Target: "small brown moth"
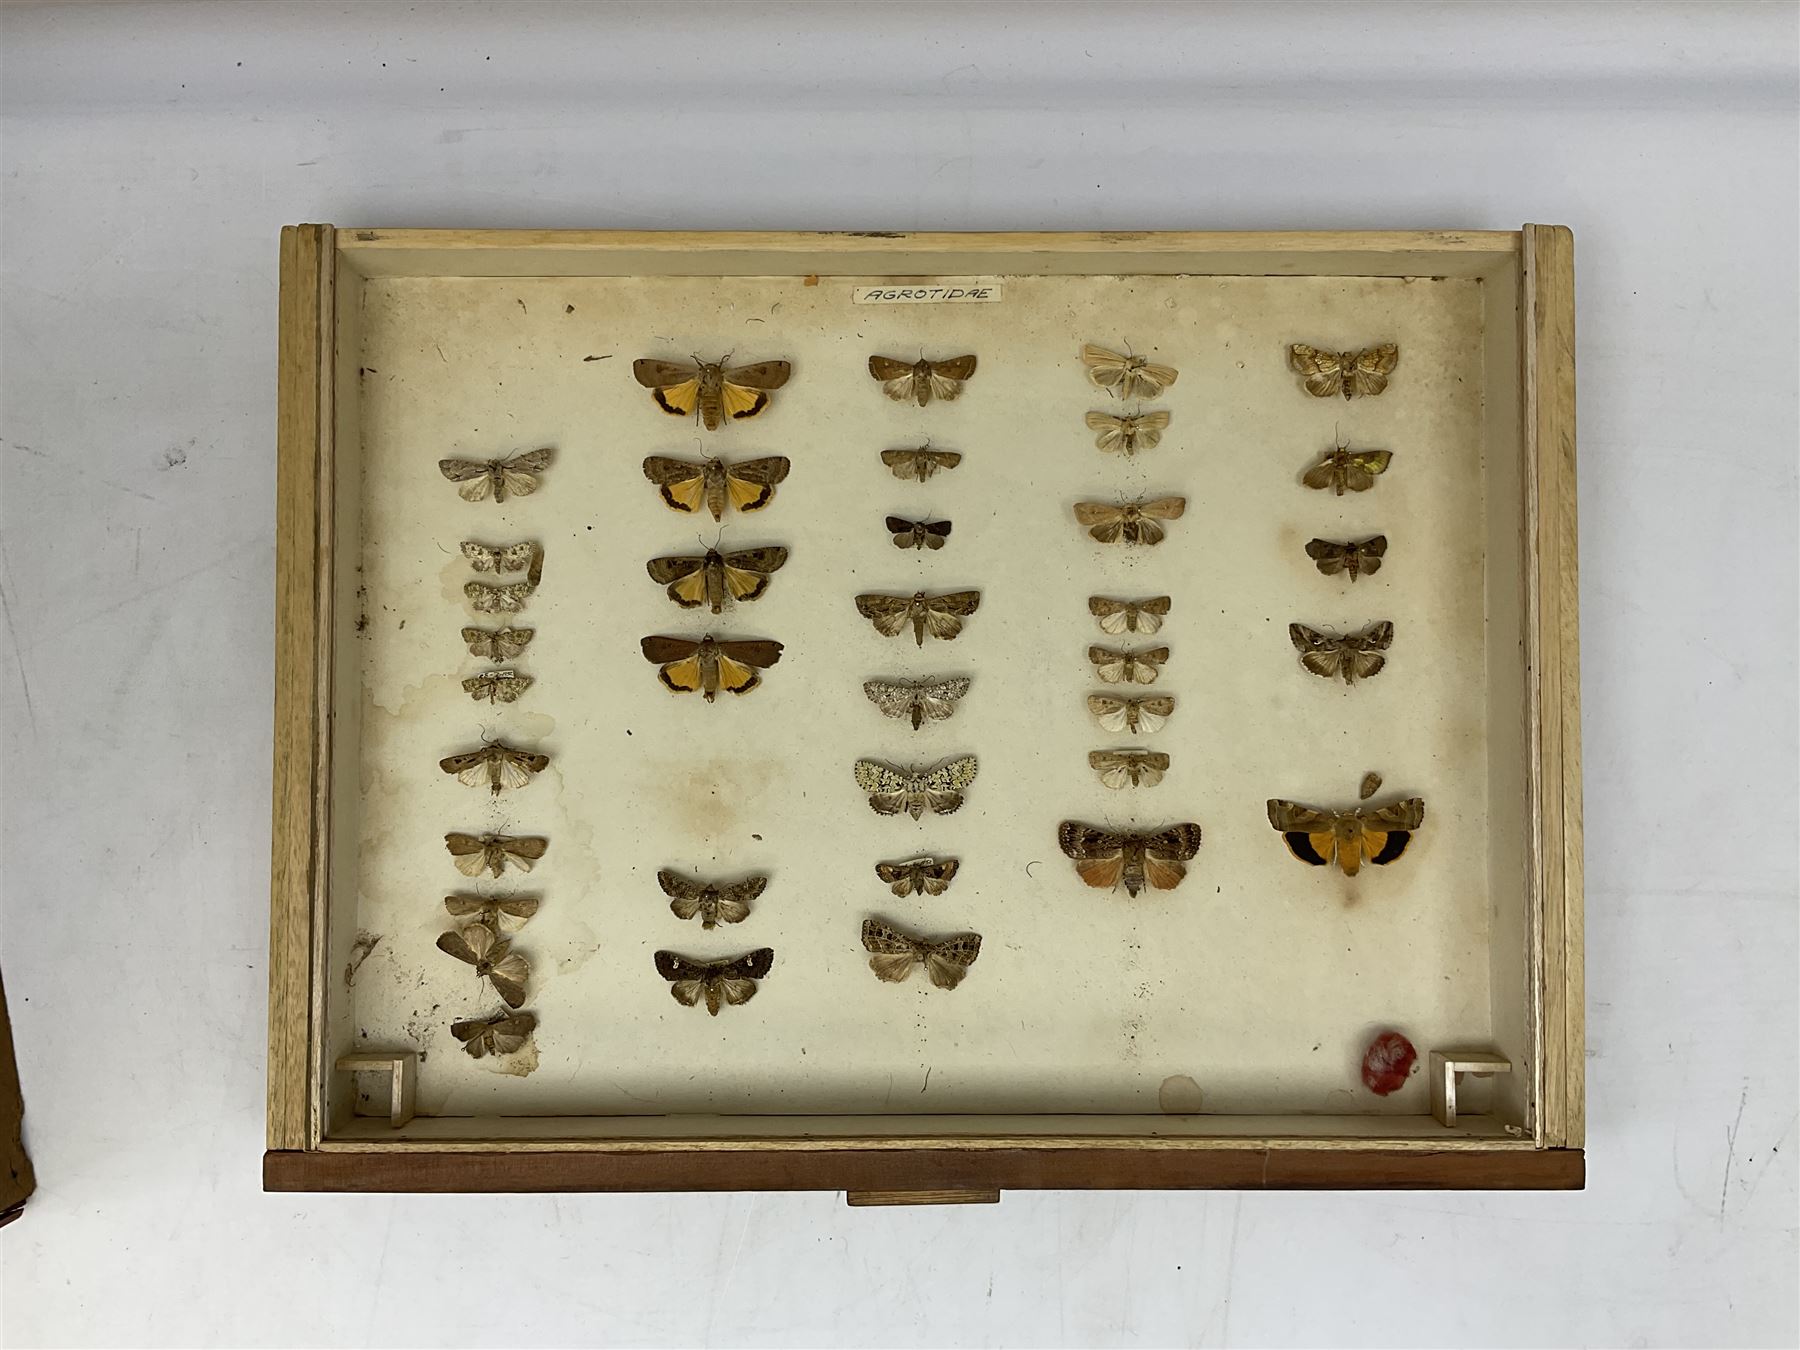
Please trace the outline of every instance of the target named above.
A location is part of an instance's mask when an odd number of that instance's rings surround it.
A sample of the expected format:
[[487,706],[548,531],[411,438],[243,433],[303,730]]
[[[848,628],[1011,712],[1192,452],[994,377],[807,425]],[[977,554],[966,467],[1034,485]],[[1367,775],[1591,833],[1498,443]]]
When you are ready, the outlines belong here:
[[1165,537],[1165,531],[1158,521],[1179,519],[1185,511],[1185,497],[1165,497],[1143,502],[1106,503],[1090,501],[1077,502],[1074,507],[1075,516],[1095,540],[1104,543],[1124,543],[1128,545],[1155,545]]
[[694,1007],[704,999],[709,1014],[716,1016],[724,1004],[737,1005],[748,1002],[757,992],[757,980],[767,976],[773,964],[774,950],[764,947],[736,958],[706,962],[690,959],[668,951],[657,951],[654,956],[656,969],[671,985],[671,995],[684,1006]]
[[863,685],[864,693],[885,715],[894,718],[909,717],[915,731],[920,729],[924,720],[941,721],[952,717],[957,702],[966,694],[971,682],[967,676],[935,680],[868,680]]
[[1375,479],[1387,470],[1393,454],[1386,450],[1350,450],[1346,444],[1340,443],[1332,450],[1323,452],[1319,461],[1304,473],[1302,481],[1307,487],[1320,490],[1333,489],[1336,495],[1343,495],[1345,491],[1364,492],[1375,486]]
[[1159,731],[1174,710],[1175,700],[1173,696],[1129,697],[1095,694],[1087,697],[1088,710],[1104,729],[1115,732],[1123,730],[1136,734]]
[[924,965],[932,985],[947,990],[957,987],[979,955],[981,940],[980,934],[967,932],[940,938],[925,939],[913,936],[884,922],[872,918],[863,921],[861,937],[863,947],[871,954],[869,964],[872,971],[884,982],[905,982],[915,965]]
[[518,700],[534,683],[533,678],[509,669],[502,669],[483,673],[461,680],[462,687],[475,702],[510,703]]
[[1302,376],[1304,387],[1309,394],[1323,398],[1341,394],[1347,400],[1354,395],[1373,396],[1382,393],[1388,385],[1388,377],[1397,365],[1398,353],[1397,344],[1389,343],[1358,351],[1332,352],[1297,343],[1290,346],[1289,361],[1291,369]]
[[531,642],[535,629],[505,627],[495,630],[486,630],[476,627],[464,627],[460,633],[471,655],[495,662],[514,659]]
[[522,955],[511,951],[509,941],[482,922],[472,922],[457,930],[445,931],[437,940],[437,948],[456,959],[474,966],[478,977],[487,979],[507,1006],[516,1009],[525,1002],[530,965]]
[[1114,635],[1130,632],[1151,635],[1159,630],[1171,607],[1171,598],[1166,595],[1138,601],[1129,601],[1098,596],[1089,597],[1088,608],[1104,632]]
[[871,759],[860,759],[855,762],[854,773],[858,786],[868,794],[871,809],[881,815],[909,814],[918,821],[927,809],[941,815],[953,814],[963,806],[963,790],[974,781],[978,770],[976,756],[965,755],[929,767],[921,765],[903,767]]
[[1380,788],[1383,780],[1381,774],[1371,771],[1364,775],[1359,788],[1359,799],[1366,800],[1372,797]]
[[971,354],[935,362],[922,358],[914,363],[877,355],[869,357],[868,368],[871,376],[882,384],[884,394],[896,401],[914,400],[922,409],[934,399],[953,401],[961,394],[964,382],[971,378],[977,367],[977,357]]
[[1165,410],[1154,410],[1126,416],[1097,411],[1087,412],[1086,426],[1097,433],[1096,445],[1101,451],[1132,456],[1140,449],[1147,450],[1154,448],[1171,421],[1171,414]]
[[670,910],[680,919],[687,920],[699,916],[704,929],[710,930],[720,923],[737,923],[749,916],[752,902],[767,888],[768,876],[754,875],[729,884],[705,883],[685,877],[669,869],[662,869],[657,872],[657,883],[670,899]]
[[500,877],[509,864],[521,871],[529,872],[536,861],[542,858],[547,848],[547,840],[541,837],[516,837],[490,833],[478,836],[453,831],[445,835],[445,843],[458,870],[467,876],[474,877],[488,870],[494,878]]
[[523,1048],[535,1029],[537,1022],[536,1014],[528,1011],[499,1013],[484,1019],[461,1020],[452,1023],[451,1032],[471,1057],[478,1059],[488,1056],[500,1056],[512,1054]]
[[1112,789],[1158,785],[1170,765],[1170,757],[1167,753],[1139,749],[1093,750],[1088,757],[1089,764],[1104,785]]
[[1168,661],[1171,651],[1166,647],[1143,650],[1121,650],[1093,644],[1088,650],[1088,657],[1095,667],[1095,673],[1101,681],[1109,684],[1126,683],[1147,685],[1156,681],[1162,665]]
[[477,460],[450,458],[439,461],[438,467],[445,478],[458,485],[457,491],[464,500],[480,502],[491,494],[497,503],[506,501],[509,496],[523,497],[534,493],[540,485],[539,476],[548,466],[554,454],[554,448],[546,447],[508,458]]
[[1141,397],[1155,398],[1178,379],[1178,372],[1170,366],[1152,362],[1144,356],[1126,355],[1092,343],[1084,345],[1080,355],[1092,384],[1122,399]]
[[1379,808],[1359,807],[1338,811],[1277,799],[1267,801],[1269,822],[1281,834],[1292,856],[1314,867],[1336,863],[1345,876],[1357,876],[1363,861],[1385,866],[1397,860],[1407,849],[1414,831],[1421,827],[1424,813],[1422,798],[1413,797]]
[[1319,573],[1328,576],[1344,573],[1354,583],[1360,574],[1372,575],[1380,569],[1389,542],[1384,534],[1359,541],[1348,541],[1341,543],[1315,538],[1305,544],[1305,552],[1314,560]]
[[469,786],[488,786],[495,797],[505,788],[522,788],[531,782],[533,776],[545,769],[550,761],[548,755],[522,751],[497,741],[485,744],[478,750],[450,756],[439,761],[441,770]]
[[905,480],[926,481],[940,470],[951,470],[961,463],[961,452],[931,450],[928,445],[912,449],[891,449],[880,452],[881,461],[890,468],[895,477]]
[[717,430],[727,417],[737,421],[757,415],[769,402],[768,392],[781,388],[789,379],[792,365],[783,359],[727,368],[723,362],[703,362],[696,356],[691,364],[649,359],[635,360],[632,370],[637,383],[651,390],[656,403],[668,414],[679,416],[696,415],[708,430]]
[[1146,887],[1165,890],[1175,888],[1187,873],[1184,864],[1195,856],[1201,841],[1201,827],[1191,822],[1177,824],[1153,833],[1135,834],[1112,832],[1078,822],[1066,821],[1059,826],[1058,839],[1062,851],[1074,862],[1079,875],[1090,887],[1112,889],[1122,882],[1133,897]]
[[959,868],[959,860],[926,855],[896,862],[877,862],[874,867],[878,877],[889,886],[895,896],[904,898],[915,893],[933,896],[941,895],[949,888]]
[[1302,666],[1311,673],[1329,679],[1340,675],[1347,684],[1373,676],[1383,669],[1386,659],[1384,654],[1393,641],[1394,627],[1391,621],[1380,621],[1359,632],[1341,636],[1334,636],[1298,623],[1289,624],[1290,639],[1299,653]]
[[541,903],[540,897],[527,896],[489,897],[471,894],[453,894],[444,897],[445,910],[454,919],[473,919],[502,935],[515,932],[538,913]]
[[643,461],[643,473],[658,489],[660,496],[671,509],[686,513],[698,512],[703,505],[716,521],[721,520],[728,505],[742,512],[754,512],[768,505],[778,485],[785,480],[791,466],[787,457],[773,456],[734,463],[711,457],[699,462],[652,455]]
[[474,610],[481,613],[514,613],[523,609],[536,588],[535,584],[528,581],[497,585],[472,581],[465,583],[464,592]]
[[855,597],[856,608],[884,636],[898,636],[910,623],[915,634],[916,645],[922,647],[927,633],[941,640],[953,640],[963,629],[962,619],[975,613],[980,603],[980,592],[962,591],[932,595],[921,591],[909,596],[894,594],[863,594]]
[[758,599],[768,588],[772,574],[783,566],[789,557],[786,547],[772,546],[723,554],[711,548],[703,555],[660,557],[646,563],[648,575],[657,583],[666,585],[669,598],[685,609],[707,605],[714,614],[722,613],[727,598],[744,603]]
[[699,640],[660,636],[644,637],[640,645],[646,659],[660,666],[659,679],[668,688],[677,692],[702,692],[705,701],[712,702],[721,689],[741,695],[759,686],[761,678],[757,671],[777,664],[783,649],[781,642],[759,639],[723,642],[709,634]]
[[934,522],[916,521],[892,515],[885,517],[885,526],[892,536],[892,542],[897,548],[921,550],[938,550],[943,547],[952,531],[952,523],[948,520]]
[[541,545],[530,541],[501,546],[492,546],[465,540],[459,545],[463,554],[477,572],[501,574],[519,571],[527,571],[526,580],[535,587],[541,580],[544,555]]

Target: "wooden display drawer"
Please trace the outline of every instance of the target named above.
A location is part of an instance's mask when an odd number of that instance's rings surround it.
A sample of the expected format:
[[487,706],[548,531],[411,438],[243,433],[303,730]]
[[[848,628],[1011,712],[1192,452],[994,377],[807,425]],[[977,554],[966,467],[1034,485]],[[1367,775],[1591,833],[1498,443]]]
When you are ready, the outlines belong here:
[[[280,1190],[844,1190],[854,1204],[990,1200],[1007,1188],[1580,1187],[1584,1172],[1572,238],[1560,227],[1464,233],[970,235],[395,231],[302,225],[283,231],[268,1186]],[[911,891],[875,864],[955,858],[950,885]],[[697,693],[710,634],[726,643],[717,699]],[[715,485],[666,461],[716,458],[740,473]],[[962,679],[914,716],[901,685]],[[1163,598],[1135,632],[1107,601]],[[725,385],[690,384],[680,366],[724,360]]]

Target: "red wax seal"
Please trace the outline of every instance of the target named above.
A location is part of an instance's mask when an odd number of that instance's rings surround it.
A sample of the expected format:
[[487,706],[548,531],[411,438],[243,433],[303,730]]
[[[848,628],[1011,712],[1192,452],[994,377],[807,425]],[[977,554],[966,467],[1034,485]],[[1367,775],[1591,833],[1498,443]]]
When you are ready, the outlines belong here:
[[1409,1040],[1398,1032],[1388,1031],[1376,1036],[1366,1051],[1362,1066],[1362,1081],[1367,1088],[1378,1095],[1386,1096],[1404,1086],[1417,1060],[1417,1052]]

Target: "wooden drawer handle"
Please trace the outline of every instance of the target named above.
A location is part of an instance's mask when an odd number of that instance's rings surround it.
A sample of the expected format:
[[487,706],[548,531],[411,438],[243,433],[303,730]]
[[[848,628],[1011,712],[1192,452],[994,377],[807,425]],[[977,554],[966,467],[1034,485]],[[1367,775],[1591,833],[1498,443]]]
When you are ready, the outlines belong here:
[[999,1202],[1001,1193],[998,1189],[950,1189],[889,1191],[867,1190],[845,1192],[846,1201],[849,1206],[891,1206],[969,1204],[994,1204]]

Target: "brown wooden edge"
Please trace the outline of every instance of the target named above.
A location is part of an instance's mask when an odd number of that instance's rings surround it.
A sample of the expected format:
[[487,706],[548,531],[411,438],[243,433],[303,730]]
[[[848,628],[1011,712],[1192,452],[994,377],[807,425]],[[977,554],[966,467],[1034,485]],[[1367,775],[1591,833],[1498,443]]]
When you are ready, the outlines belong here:
[[1583,1153],[1574,1149],[1438,1152],[1268,1148],[1167,1151],[1130,1149],[1020,1149],[969,1151],[926,1149],[834,1151],[736,1150],[726,1153],[436,1152],[360,1153],[271,1151],[264,1156],[265,1191],[464,1193],[843,1190],[882,1195],[881,1204],[924,1192],[985,1193],[1016,1189],[1581,1189],[1585,1181]]
[[284,227],[280,246],[277,454],[274,747],[269,972],[268,1144],[272,1149],[304,1148],[312,1138],[310,1057],[313,915],[317,870],[323,855],[316,812],[325,726],[319,674],[321,497],[319,486],[327,433],[325,415],[331,378],[331,302],[335,263],[332,227],[319,225]]

